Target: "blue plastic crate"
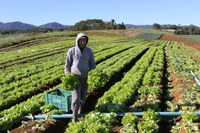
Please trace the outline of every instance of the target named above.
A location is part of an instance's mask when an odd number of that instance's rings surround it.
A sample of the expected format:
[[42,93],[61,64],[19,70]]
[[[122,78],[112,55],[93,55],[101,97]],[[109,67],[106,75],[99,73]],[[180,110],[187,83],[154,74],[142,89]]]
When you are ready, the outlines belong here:
[[55,90],[47,92],[45,95],[46,100],[46,104],[51,104],[55,106],[57,108],[64,111],[69,112],[71,109],[71,101],[72,97],[71,95],[71,91],[67,91],[60,89],[55,89]]

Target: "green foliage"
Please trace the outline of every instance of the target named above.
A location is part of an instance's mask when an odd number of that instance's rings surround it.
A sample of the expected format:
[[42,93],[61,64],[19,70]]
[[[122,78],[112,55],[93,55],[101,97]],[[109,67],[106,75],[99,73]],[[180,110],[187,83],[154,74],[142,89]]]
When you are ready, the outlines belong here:
[[55,109],[55,107],[51,104],[47,104],[45,105],[40,107],[40,110],[43,112],[41,113],[46,113],[50,111]]
[[88,78],[89,89],[95,89],[93,88],[97,89],[104,86],[108,81],[109,80],[109,76],[104,72],[101,70],[93,69],[95,70],[91,70],[88,75],[89,75]]
[[53,110],[52,109],[49,113],[48,111],[48,115],[59,114],[63,114],[64,112],[64,111],[56,109]]
[[67,125],[69,125],[67,129],[66,128],[66,133],[109,133],[110,131],[109,127],[117,122],[116,115],[115,113],[112,113],[108,115],[101,114],[100,112],[92,112],[86,115],[84,120],[76,123],[77,124],[72,123],[72,122]]
[[184,26],[170,25],[171,24],[167,25],[161,25],[157,23],[154,23],[153,26],[154,29],[170,29],[175,30],[174,33],[178,35],[200,35],[200,28],[194,25]]
[[200,132],[198,124],[198,116],[192,112],[184,112],[182,115],[182,120],[176,123],[177,124],[173,126],[171,131],[174,132],[179,132],[181,129],[181,131],[185,131],[187,133],[198,133]]
[[138,93],[144,95],[158,95],[158,96],[162,94],[162,89],[159,88],[159,86],[149,86],[151,87],[147,86],[143,86],[138,89]]
[[71,73],[67,73],[66,76],[61,78],[62,82],[62,89],[69,91],[71,90],[71,91],[77,88],[80,84],[80,82],[77,76]]
[[115,20],[113,19],[109,22],[104,22],[103,20],[99,19],[86,19],[88,20],[78,22],[72,27],[70,28],[73,30],[96,30],[111,29],[126,29],[124,23],[120,24],[116,24]]
[[144,112],[143,117],[144,120],[148,121],[152,120],[156,122],[160,121],[159,120],[158,113],[151,109],[148,109],[148,110]]
[[124,112],[125,110],[125,106],[123,105],[121,105],[117,103],[113,104],[114,103],[105,102],[107,103],[97,105],[97,107],[96,107],[98,111],[103,112],[116,112],[114,113]]
[[85,133],[85,128],[84,130],[85,126],[83,121],[81,121],[76,123],[70,122],[68,125],[68,127],[65,133]]
[[125,125],[130,124],[136,126],[138,124],[139,120],[139,119],[136,115],[129,113],[125,115],[122,119],[122,124]]
[[161,27],[159,24],[155,23],[153,25],[154,30],[155,29],[160,29]]
[[108,125],[112,125],[116,123],[117,121],[116,117],[116,113],[111,113],[106,115],[99,112],[92,112],[85,117],[85,122],[88,123],[99,123],[97,122],[110,126]]
[[138,133],[137,128],[133,125],[129,123],[125,125],[120,131],[120,133]]
[[99,123],[90,123],[87,127],[86,129],[86,133],[110,133],[110,131],[106,126],[105,124]]
[[179,27],[179,29],[177,29],[174,33],[178,35],[200,35],[200,28],[195,26],[187,26],[185,27]]
[[155,121],[149,120],[151,121],[145,121],[139,122],[138,127],[139,132],[142,133],[157,133],[158,132],[158,128],[159,128],[157,124],[156,125]]
[[157,124],[159,121],[158,113],[151,109],[148,109],[148,110],[144,112],[143,117],[143,121],[139,122],[138,127],[139,132],[144,133],[148,133],[146,132],[151,133],[157,133],[159,128],[158,124]]
[[190,122],[195,121],[199,118],[198,117],[196,114],[192,113],[191,113],[187,112],[189,113],[185,113],[182,115],[182,119],[185,121],[192,121]]
[[89,123],[88,123],[84,121],[79,121],[81,122],[74,123],[70,122],[68,126],[68,128],[67,128],[65,133],[109,133],[110,131],[105,124],[99,122]]
[[123,22],[121,23],[123,24],[118,24],[118,28],[121,29],[126,29],[126,28]]

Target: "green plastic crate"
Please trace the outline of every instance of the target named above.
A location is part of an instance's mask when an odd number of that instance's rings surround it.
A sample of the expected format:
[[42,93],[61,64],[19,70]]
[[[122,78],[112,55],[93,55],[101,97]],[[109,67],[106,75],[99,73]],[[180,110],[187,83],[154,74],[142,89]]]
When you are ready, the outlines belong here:
[[67,91],[60,89],[55,89],[55,90],[47,92],[45,95],[46,100],[46,104],[51,104],[58,108],[58,109],[68,112],[71,110],[71,101],[72,97],[71,95],[71,91]]

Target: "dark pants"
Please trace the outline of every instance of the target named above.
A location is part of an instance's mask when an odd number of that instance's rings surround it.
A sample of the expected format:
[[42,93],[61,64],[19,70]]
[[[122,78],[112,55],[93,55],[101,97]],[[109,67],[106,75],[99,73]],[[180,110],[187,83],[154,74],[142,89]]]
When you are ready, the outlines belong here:
[[78,114],[80,114],[83,106],[85,103],[87,92],[88,89],[87,78],[79,78],[80,84],[81,85],[77,87],[72,93],[72,100],[71,109],[73,112],[73,118],[75,122],[76,122],[78,118]]

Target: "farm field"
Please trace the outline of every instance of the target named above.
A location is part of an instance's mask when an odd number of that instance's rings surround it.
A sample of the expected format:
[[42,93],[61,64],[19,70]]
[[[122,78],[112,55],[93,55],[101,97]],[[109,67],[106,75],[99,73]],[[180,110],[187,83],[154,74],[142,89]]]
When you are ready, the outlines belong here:
[[200,36],[198,35],[184,35],[184,37],[185,37],[192,40],[196,43],[200,43]]
[[[178,36],[171,35],[155,32],[148,32],[131,29],[127,30],[85,31],[89,38],[88,46],[93,50],[97,68],[89,73],[88,80],[89,90],[83,112],[86,115],[76,124],[72,123],[70,119],[50,119],[22,121],[22,116],[29,115],[48,114],[66,114],[66,112],[56,109],[50,105],[45,105],[45,93],[58,88],[62,88],[62,83],[61,79],[64,75],[64,69],[67,51],[75,45],[75,41],[76,35],[80,32],[70,31],[56,32],[33,35],[20,35],[20,36],[0,38],[0,122],[0,133],[9,131],[13,133],[25,132],[29,133],[33,132],[42,133],[65,133],[95,132],[104,133],[108,132],[115,133],[138,133],[163,133],[167,132],[178,133],[195,133],[200,132],[200,116],[195,114],[195,112],[200,112],[200,88],[192,76],[191,71],[195,73],[196,78],[200,79],[200,52],[199,45],[194,37]],[[184,113],[179,116],[160,116],[158,112],[178,112],[180,111]],[[131,113],[132,112],[143,112],[143,116],[137,116]],[[130,112],[122,116],[117,115],[124,112]]]

